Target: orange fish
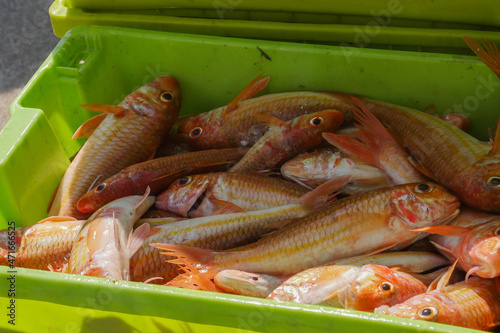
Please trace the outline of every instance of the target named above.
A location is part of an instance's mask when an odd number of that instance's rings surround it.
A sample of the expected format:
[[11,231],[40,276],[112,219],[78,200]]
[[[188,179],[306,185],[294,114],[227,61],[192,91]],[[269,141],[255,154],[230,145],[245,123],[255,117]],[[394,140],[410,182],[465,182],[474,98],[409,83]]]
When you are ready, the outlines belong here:
[[327,93],[321,92],[291,92],[270,94],[255,98],[251,98],[266,86],[269,78],[261,79],[259,75],[228,105],[183,120],[179,126],[179,131],[191,145],[197,149],[207,149],[237,147],[250,147],[263,136],[268,127],[252,115],[261,114],[277,118],[285,122],[301,115],[329,109],[340,110],[347,118],[351,117],[352,106]]
[[287,122],[282,121],[276,118],[265,115],[256,114],[255,117],[269,124],[270,128],[249,150],[241,160],[228,170],[230,172],[240,172],[266,170],[281,166],[285,162],[296,155],[305,151],[323,142],[322,133],[326,131],[329,132],[335,131],[342,123],[345,118],[341,112],[334,110],[324,110],[303,115],[295,118]]
[[300,219],[288,224],[254,243],[231,250],[218,251],[166,244],[150,244],[160,249],[167,250],[166,254],[180,257],[199,266],[210,269],[207,276],[225,269],[234,269],[257,273],[272,274],[292,274],[339,259],[351,256],[384,251],[389,248],[396,249],[415,241],[424,235],[416,236],[411,230],[418,226],[436,225],[448,222],[458,214],[460,203],[456,197],[440,186],[432,183],[413,183],[381,189],[339,200],[330,205],[315,211]]
[[234,173],[220,172],[187,176],[179,179],[157,197],[155,205],[158,209],[167,210],[184,216],[195,217],[208,216],[228,205],[238,207],[244,211],[260,210],[299,202],[301,196],[308,192],[305,188],[293,183],[280,179],[252,173]]
[[100,183],[78,200],[77,206],[78,210],[84,213],[91,213],[106,204],[118,198],[133,195],[138,195],[145,192],[147,187],[149,187],[153,196],[164,190],[173,182],[179,178],[192,174],[203,172],[225,170],[230,166],[235,163],[246,153],[246,149],[240,148],[224,149],[195,152],[153,159],[148,161],[131,165]]
[[392,306],[382,306],[375,309],[375,313],[447,324],[481,330],[491,330],[500,323],[500,302],[499,283],[498,278],[494,279],[484,279],[476,277],[472,278],[467,282],[463,281],[452,285],[446,286],[447,282],[449,278],[449,274],[445,274],[440,280],[435,290],[432,290],[413,297],[399,304]]
[[[79,232],[86,221],[68,217],[50,217],[35,223],[37,224],[16,229],[16,243],[17,247],[15,255],[15,266],[35,269],[65,271],[69,260],[71,250]],[[0,256],[0,265],[8,265],[7,248],[9,232],[3,229],[0,233],[0,249],[5,252],[5,256]]]
[[104,113],[89,120],[78,129],[73,138],[90,136],[87,141],[71,163],[64,175],[58,188],[48,215],[57,215],[72,216],[78,218],[86,218],[90,215],[77,210],[77,202],[92,186],[99,179],[106,179],[126,167],[130,165],[144,161],[152,157],[162,138],[170,129],[178,115],[181,105],[181,95],[178,83],[174,77],[163,76],[131,93],[118,106],[95,104],[83,106],[87,109]]

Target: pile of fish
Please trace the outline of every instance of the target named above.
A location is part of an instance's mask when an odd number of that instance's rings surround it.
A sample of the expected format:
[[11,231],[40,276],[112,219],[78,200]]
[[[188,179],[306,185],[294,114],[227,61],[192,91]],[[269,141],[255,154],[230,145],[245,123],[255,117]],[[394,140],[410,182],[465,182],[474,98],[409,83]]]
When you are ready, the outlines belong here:
[[[331,92],[286,92],[253,97],[265,87],[270,78],[258,76],[226,106],[193,116],[178,117],[182,102],[180,87],[175,77],[163,76],[132,93],[117,105],[89,104],[83,108],[101,113],[83,124],[73,137],[89,137],[68,168],[50,204],[49,217],[35,224],[16,230],[16,266],[115,279],[135,281],[303,303],[346,308],[488,330],[500,323],[500,190],[500,125],[492,142],[482,142],[466,133],[470,122],[462,115],[439,116],[360,96]],[[500,53],[493,43],[484,48],[466,36],[465,41],[478,56],[500,76]],[[0,232],[0,264],[7,265],[7,230]]]

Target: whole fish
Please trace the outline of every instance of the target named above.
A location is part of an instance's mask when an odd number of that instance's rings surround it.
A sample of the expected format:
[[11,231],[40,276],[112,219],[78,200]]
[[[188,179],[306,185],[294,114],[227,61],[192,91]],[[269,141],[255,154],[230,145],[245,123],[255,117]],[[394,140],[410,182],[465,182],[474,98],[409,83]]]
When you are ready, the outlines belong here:
[[428,179],[418,171],[410,161],[409,155],[406,151],[394,138],[383,125],[364,104],[357,98],[350,96],[344,100],[349,101],[356,107],[353,111],[356,119],[360,122],[362,126],[358,125],[360,132],[355,135],[356,139],[340,134],[324,133],[323,135],[326,140],[334,146],[379,168],[385,172],[392,181],[392,184],[401,184],[427,181]]
[[452,261],[458,260],[458,266],[463,270],[467,272],[467,277],[474,275],[485,278],[492,278],[500,276],[500,216],[479,211],[465,206],[458,216],[446,226],[437,226],[422,228],[417,230],[428,232],[432,234],[429,238],[439,251]]
[[162,138],[169,130],[178,115],[181,105],[181,95],[178,83],[174,77],[163,76],[129,94],[118,106],[110,105],[94,104],[83,106],[88,109],[105,113],[86,121],[77,131],[73,137],[91,136],[87,141],[71,163],[64,175],[58,188],[50,209],[49,215],[57,215],[72,216],[78,218],[87,218],[89,214],[79,212],[76,205],[79,199],[90,189],[97,179],[106,179],[126,167],[130,165],[144,161],[152,157]]
[[155,204],[156,208],[173,212],[183,216],[196,217],[207,216],[212,214],[227,205],[236,206],[246,211],[260,210],[299,202],[299,198],[309,191],[299,185],[280,179],[254,173],[234,173],[220,172],[187,176],[179,179],[157,197]]
[[285,162],[296,155],[305,151],[323,142],[322,133],[326,131],[330,132],[334,131],[342,124],[344,117],[341,112],[334,110],[325,110],[303,115],[286,122],[270,116],[258,114],[254,116],[269,124],[270,128],[249,150],[238,163],[229,169],[229,172],[238,172],[266,170],[281,166]]
[[246,149],[240,148],[229,148],[231,149],[211,150],[198,152],[194,152],[172,156],[163,157],[132,165],[105,180],[96,186],[82,197],[77,204],[78,210],[84,213],[92,213],[107,203],[124,196],[134,195],[138,195],[145,192],[146,188],[150,187],[152,195],[155,195],[164,190],[176,179],[192,174],[201,172],[225,170],[230,166],[235,163],[246,153]]
[[339,151],[323,148],[325,149],[315,149],[299,155],[283,164],[281,168],[281,173],[285,178],[296,182],[308,188],[314,188],[326,182],[331,179],[338,177],[350,176],[348,183],[339,190],[349,195],[354,195],[371,190],[388,186],[391,184],[385,173],[379,169],[358,158],[346,155]]
[[[329,264],[328,266],[354,266],[361,267],[372,264],[392,267],[413,273],[417,278],[425,283],[429,280],[428,274],[424,275],[414,273],[423,272],[445,265],[449,263],[447,259],[439,255],[425,252],[413,252],[405,251],[403,252],[395,252],[379,253],[367,256],[358,256],[339,260]],[[239,270],[223,270],[215,275],[214,280],[215,285],[225,292],[236,294],[263,298],[267,296],[280,285],[292,276],[284,275],[277,276],[265,274],[252,273]],[[304,271],[302,278],[293,280],[297,289],[292,288],[290,289],[282,288],[280,293],[287,292],[291,292],[298,297],[300,293],[299,290],[306,292],[307,289],[311,290],[314,283],[321,288],[323,285],[316,281],[321,280],[320,274],[328,271],[324,268],[314,268]],[[326,276],[324,283],[328,280],[328,273]],[[315,292],[318,297],[325,297],[325,295],[321,296]],[[297,277],[302,275],[298,272]],[[429,283],[436,278],[430,278],[432,279]]]
[[365,311],[373,312],[375,308],[384,305],[391,306],[402,302],[416,295],[426,292],[427,286],[418,279],[407,273],[391,269],[386,266],[370,264],[362,267],[360,271],[355,278],[339,291],[338,298],[344,308]]
[[448,222],[458,214],[460,203],[457,198],[441,186],[431,183],[415,183],[385,188],[342,199],[284,226],[280,229],[254,243],[231,250],[218,251],[166,244],[151,244],[155,247],[166,250],[168,254],[180,257],[201,267],[209,268],[207,275],[226,269],[234,269],[257,273],[272,274],[292,274],[339,259],[357,255],[379,252],[390,248],[395,249],[405,246],[425,235],[416,235],[411,230],[419,226],[434,225]]
[[498,287],[498,278],[494,279],[484,279],[476,277],[472,278],[467,282],[463,281],[446,287],[446,274],[440,281],[436,289],[413,297],[399,304],[390,307],[384,306],[375,309],[375,313],[407,318],[429,321],[482,330],[491,330],[499,323],[500,317],[500,295]]
[[[20,267],[47,270],[66,271],[71,250],[79,232],[86,220],[79,220],[69,217],[50,217],[40,221],[33,225],[20,228],[15,230],[15,241],[16,245],[15,258],[15,266]],[[0,231],[0,249],[4,252],[0,258],[0,265],[8,265],[8,239],[9,233],[7,229]]]
[[140,217],[154,202],[154,197],[149,196],[149,190],[142,196],[130,196],[118,199],[102,207],[93,214],[82,228],[72,249],[69,264],[69,273],[123,280],[129,280],[130,274],[130,259],[137,250],[141,246],[151,230],[148,223],[143,224],[132,233],[132,227]]
[[178,274],[178,266],[167,262],[165,256],[161,255],[159,250],[148,245],[154,243],[181,244],[206,248],[227,249],[257,240],[260,236],[271,231],[268,227],[272,227],[272,224],[280,221],[294,219],[305,216],[313,207],[297,204],[292,204],[268,209],[243,213],[235,213],[195,218],[166,224],[162,226],[154,225],[154,233],[145,240],[144,244],[131,259],[131,280],[136,281],[144,281],[157,277],[162,277],[164,281],[168,281]]
[[309,113],[330,109],[340,110],[348,120],[351,116],[351,106],[328,93],[320,92],[291,92],[270,94],[250,99],[267,84],[266,78],[258,81],[259,77],[251,83],[228,105],[185,119],[179,126],[179,131],[195,149],[205,149],[224,148],[245,146],[250,147],[261,138],[267,130],[267,126],[255,118],[253,114],[262,114],[274,117],[286,122],[298,116]]

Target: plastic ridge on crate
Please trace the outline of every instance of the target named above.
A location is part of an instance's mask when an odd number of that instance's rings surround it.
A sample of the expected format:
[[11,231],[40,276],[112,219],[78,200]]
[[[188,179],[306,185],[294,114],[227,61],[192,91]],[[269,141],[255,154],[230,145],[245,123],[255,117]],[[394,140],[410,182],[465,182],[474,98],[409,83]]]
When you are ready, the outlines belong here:
[[371,2],[357,0],[353,2],[324,0],[316,2],[312,5],[299,0],[289,1],[239,1],[225,2],[221,0],[211,1],[202,0],[186,1],[108,1],[76,0],[70,1],[56,0],[49,9],[55,34],[60,37],[72,27],[89,24],[120,26],[145,29],[221,36],[250,38],[374,48],[461,54],[470,54],[470,50],[464,44],[462,39],[464,34],[469,35],[474,38],[484,38],[500,42],[500,13],[496,0],[489,0],[478,3],[444,1],[440,2],[425,0],[378,0]]
[[[488,127],[495,123],[500,115],[500,81],[476,56],[470,56],[370,49],[349,49],[333,46],[206,36],[99,26],[80,26],[68,32],[11,105],[11,118],[0,135],[0,223],[3,230],[9,221],[19,227],[31,224],[45,217],[49,200],[72,156],[78,151],[86,139],[71,140],[72,134],[84,121],[96,114],[82,109],[80,104],[97,103],[116,104],[132,91],[159,76],[169,74],[179,79],[183,97],[182,115],[203,112],[228,103],[257,74],[264,73],[272,78],[263,93],[309,90],[326,90],[351,92],[419,109],[433,103],[439,113],[463,111],[471,117],[473,135],[486,140]],[[207,332],[236,332],[241,329],[262,332],[323,332],[327,330],[347,332],[365,332],[376,327],[388,333],[399,332],[471,332],[462,328],[340,309],[287,303],[278,303],[259,299],[191,291],[144,284],[16,268],[17,329],[25,332],[37,330],[96,332],[94,327],[120,327],[129,332],[138,325],[178,331]],[[0,280],[6,285],[11,274],[9,267],[0,267]],[[4,319],[0,325],[3,330],[12,329]],[[10,302],[5,293],[0,296],[3,302]],[[264,51],[270,58],[263,57],[260,50]]]

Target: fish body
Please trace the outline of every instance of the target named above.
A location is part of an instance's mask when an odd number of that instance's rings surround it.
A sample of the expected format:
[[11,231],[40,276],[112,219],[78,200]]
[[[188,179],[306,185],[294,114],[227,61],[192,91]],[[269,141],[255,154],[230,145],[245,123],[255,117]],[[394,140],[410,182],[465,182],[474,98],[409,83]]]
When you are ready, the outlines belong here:
[[[78,220],[68,217],[49,217],[32,225],[17,229],[15,242],[17,248],[15,254],[15,266],[19,267],[48,270],[50,266],[53,270],[64,270],[68,263],[71,250],[80,230],[84,224],[86,220]],[[0,248],[7,249],[8,245],[8,231],[3,229],[0,233]],[[8,256],[0,258],[0,265],[8,265]]]
[[230,250],[214,252],[210,250],[164,244],[154,244],[155,247],[168,250],[170,254],[181,257],[188,261],[218,271],[226,269],[234,269],[257,273],[277,275],[282,274],[292,274],[339,259],[357,255],[379,252],[389,248],[396,249],[409,244],[425,235],[417,235],[412,231],[416,226],[441,224],[447,222],[458,214],[460,203],[456,197],[440,186],[432,183],[418,183],[395,186],[377,190],[339,200],[328,206],[314,211],[302,218],[285,225],[280,229],[254,243]]
[[106,204],[121,197],[132,195],[138,195],[144,193],[149,186],[151,193],[155,195],[164,190],[176,179],[192,174],[201,172],[225,170],[231,165],[235,163],[245,154],[246,150],[241,148],[229,148],[231,149],[212,150],[189,153],[159,158],[132,165],[124,169],[100,183],[78,200],[77,206],[78,210],[85,213],[91,213]]
[[400,303],[413,296],[426,292],[427,286],[418,279],[407,273],[391,269],[386,266],[370,264],[363,266],[357,276],[344,287],[339,293],[338,297],[344,308],[365,311],[373,312],[375,308],[384,305],[390,306]]
[[284,122],[278,119],[264,115],[255,115],[269,123],[270,128],[249,150],[241,160],[228,170],[231,172],[240,172],[266,170],[281,166],[285,162],[296,155],[305,151],[323,142],[322,133],[335,131],[343,122],[344,118],[343,114],[339,111],[333,110],[325,110],[307,114],[294,118],[288,122]]
[[179,112],[181,104],[181,94],[177,80],[167,76],[162,76],[127,96],[118,106],[92,105],[87,107],[93,110],[99,110],[109,113],[103,118],[98,118],[97,125],[92,122],[91,128],[83,131],[92,133],[87,141],[71,163],[64,175],[58,188],[48,215],[55,215],[71,216],[78,218],[87,218],[89,214],[78,211],[77,202],[89,189],[98,177],[105,179],[111,176],[130,165],[144,161],[151,157],[160,143],[162,138],[168,131],[173,124]]
[[264,134],[267,130],[267,126],[255,118],[253,114],[261,114],[275,117],[285,122],[302,115],[329,109],[340,110],[348,121],[352,117],[350,105],[327,93],[321,92],[289,92],[271,94],[240,101],[237,108],[226,113],[227,105],[186,119],[179,126],[179,131],[194,148],[201,149],[228,148],[233,147],[249,147],[256,143]]
[[339,151],[332,149],[316,149],[311,152],[307,152],[299,155],[283,164],[281,168],[282,175],[286,178],[312,188],[316,187],[332,179],[339,177],[350,176],[349,182],[339,190],[349,195],[354,195],[371,190],[392,185],[385,173],[376,167],[358,158],[346,155]]
[[263,210],[201,217],[166,224],[162,226],[155,225],[154,227],[159,229],[145,240],[144,244],[131,259],[132,281],[143,281],[156,277],[161,277],[167,282],[178,274],[178,266],[167,262],[165,256],[161,255],[159,250],[148,244],[156,243],[180,244],[205,248],[226,249],[238,246],[257,240],[262,235],[271,231],[265,227],[273,223],[302,217],[310,211],[312,207],[296,204],[292,204]]
[[496,143],[493,147],[485,145],[475,138],[454,126],[431,115],[408,108],[362,97],[360,98],[375,115],[379,119],[386,125],[391,133],[410,153],[413,158],[438,182],[455,193],[464,204],[481,210],[500,213],[500,156],[497,152],[497,145],[500,145],[500,139],[495,138]]
[[170,187],[158,196],[155,204],[156,208],[173,212],[183,216],[198,217],[210,215],[229,203],[247,211],[260,210],[299,202],[299,198],[309,191],[299,185],[280,179],[254,173],[234,173],[221,172],[215,173],[202,174],[183,177],[174,182]]
[[491,330],[499,323],[500,317],[500,297],[495,279],[485,279],[474,277],[467,282],[463,281],[452,285],[447,286],[444,290],[433,290],[413,297],[399,304],[389,307],[384,305],[374,310],[375,313],[447,324],[481,330]]
[[441,253],[447,257],[452,261],[458,260],[458,266],[470,275],[475,275],[484,278],[493,278],[500,275],[500,216],[476,210],[468,207],[464,207],[460,214],[446,226],[426,228],[426,232],[434,233],[428,237]]
[[71,252],[69,264],[69,273],[102,277],[123,280],[129,280],[130,274],[130,258],[143,243],[149,232],[149,224],[143,224],[132,233],[132,227],[140,217],[154,202],[154,197],[149,197],[148,192],[143,196],[130,196],[118,199],[104,206],[95,212],[87,221],[80,231],[78,238]]

